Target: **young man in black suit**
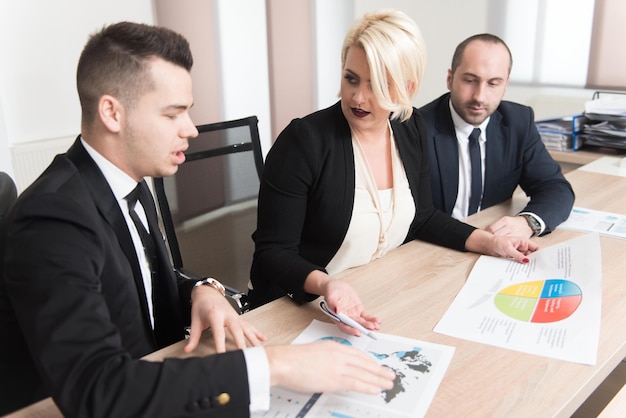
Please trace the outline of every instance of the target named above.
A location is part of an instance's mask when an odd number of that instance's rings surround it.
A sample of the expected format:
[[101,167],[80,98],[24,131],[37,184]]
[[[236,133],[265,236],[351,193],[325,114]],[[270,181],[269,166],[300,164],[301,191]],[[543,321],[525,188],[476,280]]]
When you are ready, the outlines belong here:
[[[512,63],[511,51],[499,37],[489,34],[479,34],[466,39],[456,48],[447,77],[447,86],[450,91],[420,109],[427,128],[430,158],[433,200],[436,207],[459,219],[509,199],[518,185],[531,198],[526,206],[517,216],[506,216],[489,225],[487,230],[495,234],[524,236],[528,237],[549,233],[569,216],[574,200],[573,190],[562,174],[559,166],[545,149],[534,123],[534,115],[531,108],[502,100],[508,84]],[[479,151],[473,164],[469,136],[476,127],[480,130],[478,138]],[[472,166],[477,172],[474,194],[475,202],[472,206]]]
[[[361,351],[334,343],[260,347],[265,337],[236,313],[220,292],[224,288],[214,279],[198,281],[175,277],[157,225],[154,204],[143,178],[172,175],[184,161],[189,139],[198,134],[188,112],[193,103],[191,76],[192,55],[184,37],[164,28],[125,22],[106,27],[91,37],[81,55],[77,72],[77,84],[82,110],[81,134],[65,155],[58,155],[40,177],[19,197],[0,229],[0,415],[51,395],[65,416],[168,416],[194,415],[240,417],[269,407],[269,386],[277,384],[303,391],[354,390],[373,394],[392,386],[393,374]],[[218,355],[150,362],[140,357],[184,338],[184,326],[191,324],[191,334],[184,351],[190,352],[197,346],[202,330],[211,327]],[[239,349],[225,353],[225,327]],[[131,198],[138,189],[139,203]]]

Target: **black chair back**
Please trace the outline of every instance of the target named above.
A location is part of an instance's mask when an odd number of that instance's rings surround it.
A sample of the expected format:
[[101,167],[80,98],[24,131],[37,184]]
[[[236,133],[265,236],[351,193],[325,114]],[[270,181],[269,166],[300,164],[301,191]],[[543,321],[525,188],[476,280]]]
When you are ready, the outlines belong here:
[[227,291],[241,312],[247,311],[246,294],[254,246],[251,236],[256,227],[257,203],[259,181],[263,168],[263,161],[258,130],[258,120],[255,115],[247,118],[198,126],[199,136],[191,141],[186,156],[186,160],[174,176],[154,179],[154,187],[173,264],[179,273],[194,277],[211,276],[219,280],[227,287]]

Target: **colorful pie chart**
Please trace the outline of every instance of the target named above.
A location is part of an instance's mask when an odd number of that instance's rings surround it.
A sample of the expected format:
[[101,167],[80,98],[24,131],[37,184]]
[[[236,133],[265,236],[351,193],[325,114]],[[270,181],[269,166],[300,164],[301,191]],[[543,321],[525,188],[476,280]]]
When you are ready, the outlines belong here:
[[506,287],[498,292],[494,300],[495,305],[501,312],[510,317],[524,322],[543,323],[557,322],[567,318],[575,312],[582,300],[582,291],[576,283],[563,279],[549,279],[544,280],[519,283]]

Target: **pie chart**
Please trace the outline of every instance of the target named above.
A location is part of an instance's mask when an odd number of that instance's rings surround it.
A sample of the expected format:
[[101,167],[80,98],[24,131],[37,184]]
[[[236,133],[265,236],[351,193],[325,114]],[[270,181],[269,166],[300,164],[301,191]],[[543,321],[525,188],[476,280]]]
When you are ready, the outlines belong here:
[[504,288],[497,293],[494,299],[495,306],[506,315],[520,321],[536,323],[547,323],[560,321],[566,319],[574,313],[582,301],[582,291],[576,283],[565,279],[549,279],[519,283]]

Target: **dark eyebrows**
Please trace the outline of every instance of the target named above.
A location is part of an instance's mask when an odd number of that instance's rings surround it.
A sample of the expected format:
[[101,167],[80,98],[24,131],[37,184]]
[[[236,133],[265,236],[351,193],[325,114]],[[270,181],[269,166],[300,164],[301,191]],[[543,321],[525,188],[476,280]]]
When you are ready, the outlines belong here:
[[[470,72],[466,72],[462,74],[462,77],[469,77],[480,80],[482,78],[477,75],[473,73]],[[494,82],[498,81],[502,82],[506,80],[505,78],[501,77],[496,77],[486,80],[489,82]]]

